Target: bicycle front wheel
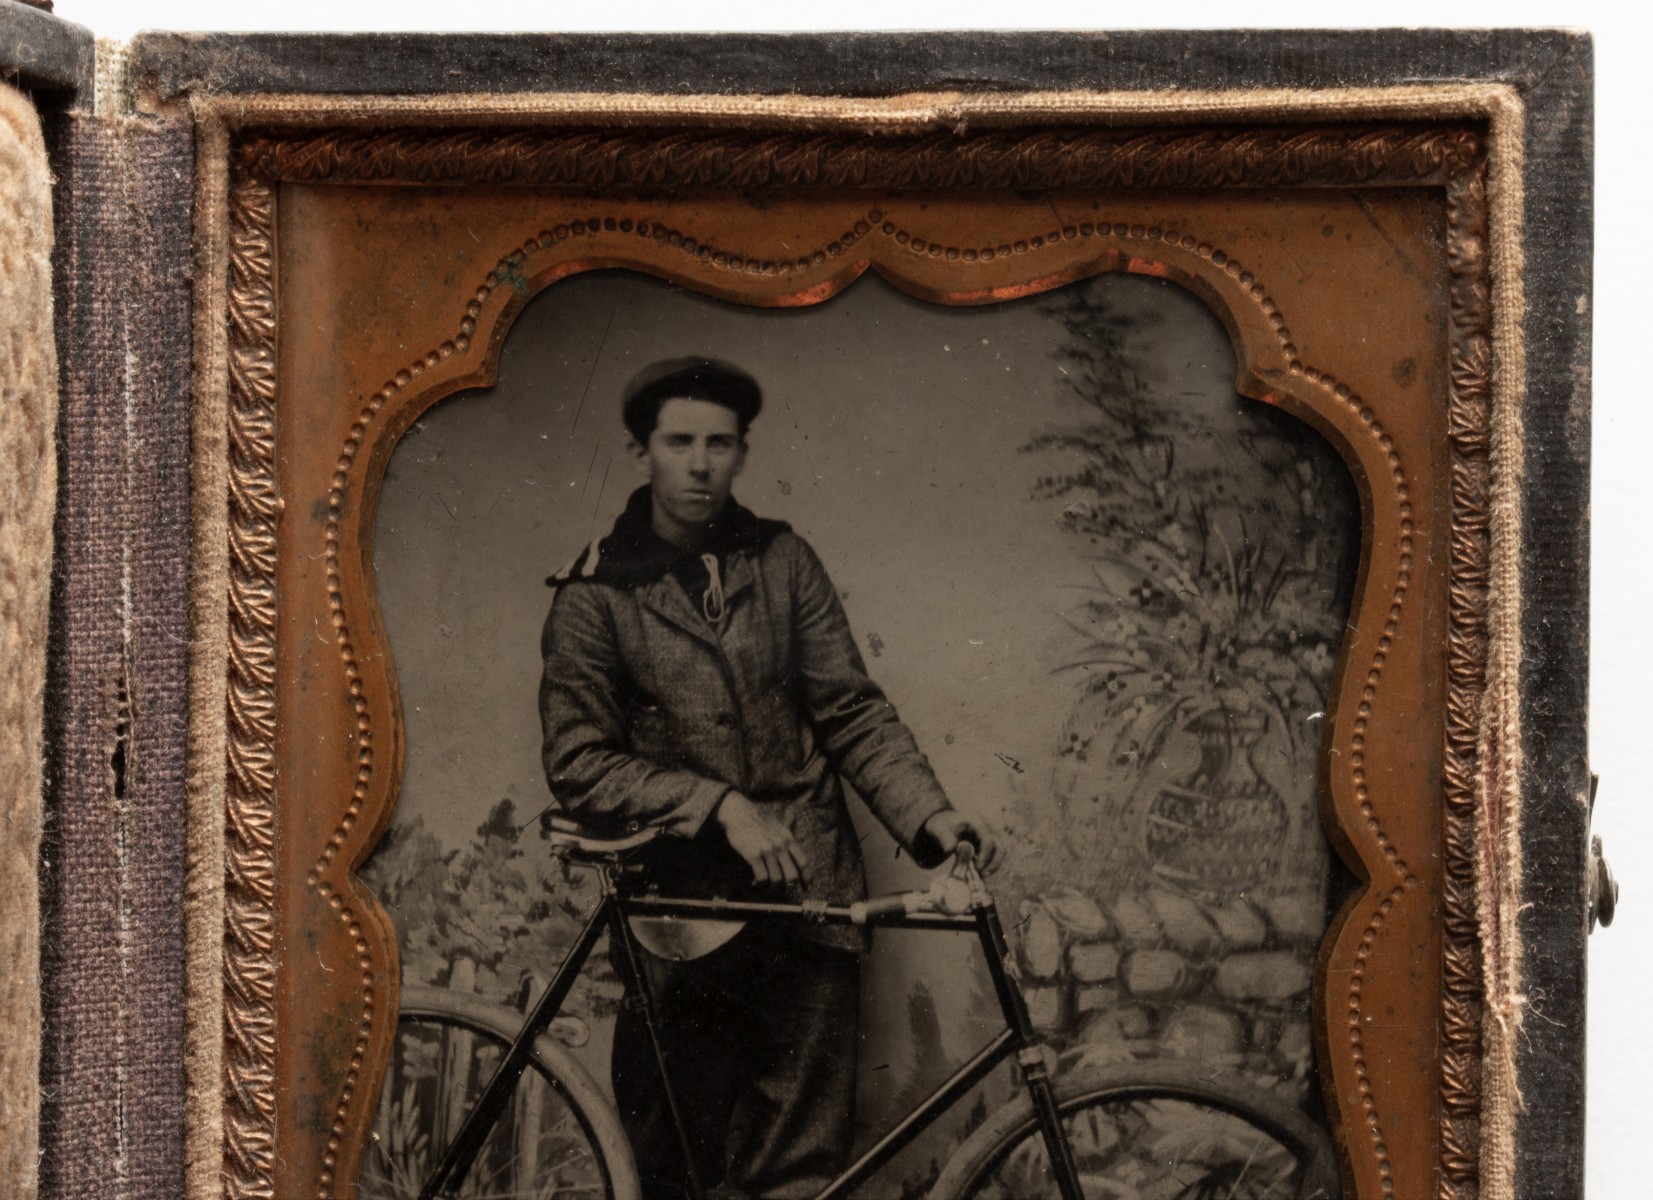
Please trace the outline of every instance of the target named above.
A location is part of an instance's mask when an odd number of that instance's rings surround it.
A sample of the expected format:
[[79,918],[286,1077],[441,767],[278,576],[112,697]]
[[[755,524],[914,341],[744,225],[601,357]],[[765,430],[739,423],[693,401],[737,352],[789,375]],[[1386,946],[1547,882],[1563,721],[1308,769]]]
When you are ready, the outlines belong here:
[[[1055,1080],[1057,1102],[1087,1200],[1329,1200],[1339,1194],[1336,1167],[1329,1140],[1303,1113],[1249,1083],[1235,1078],[1205,1078],[1180,1062],[1128,1064],[1073,1072]],[[1032,1106],[1024,1093],[977,1129],[948,1161],[931,1192],[931,1200],[1056,1200],[1060,1195]]]
[[[475,996],[439,988],[404,987],[395,1043],[359,1178],[360,1200],[416,1200],[437,1160],[480,1095],[523,1023],[523,1014]],[[625,1136],[610,1102],[588,1072],[559,1043],[543,1035],[536,1042],[528,1067],[461,1187],[444,1195],[478,1200],[640,1200],[641,1190]]]

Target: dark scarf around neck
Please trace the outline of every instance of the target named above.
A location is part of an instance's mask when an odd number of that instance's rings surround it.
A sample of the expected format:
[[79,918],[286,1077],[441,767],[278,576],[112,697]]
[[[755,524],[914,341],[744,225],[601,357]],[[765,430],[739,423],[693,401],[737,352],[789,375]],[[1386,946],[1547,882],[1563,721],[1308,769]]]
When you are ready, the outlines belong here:
[[758,517],[731,497],[720,515],[712,522],[705,545],[693,550],[668,542],[654,531],[652,524],[652,494],[647,484],[634,491],[609,534],[590,543],[570,562],[545,581],[551,588],[579,582],[594,582],[630,588],[657,581],[682,560],[710,553],[720,560],[735,551],[761,552],[777,534],[791,530],[786,522]]

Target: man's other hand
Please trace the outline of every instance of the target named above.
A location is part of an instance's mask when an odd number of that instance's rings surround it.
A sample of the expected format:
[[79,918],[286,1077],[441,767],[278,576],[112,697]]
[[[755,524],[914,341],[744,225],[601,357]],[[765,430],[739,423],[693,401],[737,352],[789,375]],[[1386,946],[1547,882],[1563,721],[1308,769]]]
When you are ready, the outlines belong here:
[[804,881],[805,856],[790,830],[779,821],[763,812],[757,805],[738,792],[730,790],[719,804],[715,816],[730,845],[752,869],[755,884],[792,884]]
[[978,868],[985,874],[992,874],[1002,863],[1002,853],[999,836],[994,828],[984,820],[950,809],[937,812],[927,819],[923,827],[925,833],[937,844],[944,854],[952,855],[961,841],[969,841],[976,846]]

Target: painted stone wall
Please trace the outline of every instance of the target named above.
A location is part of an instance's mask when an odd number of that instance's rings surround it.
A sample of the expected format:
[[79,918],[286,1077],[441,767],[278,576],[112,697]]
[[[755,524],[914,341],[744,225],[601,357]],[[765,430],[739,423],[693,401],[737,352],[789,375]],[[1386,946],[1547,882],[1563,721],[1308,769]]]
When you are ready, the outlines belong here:
[[1036,1022],[1072,1054],[1069,1064],[1164,1058],[1192,1060],[1204,1068],[1241,1073],[1270,1089],[1283,1088],[1299,1103],[1308,1102],[1313,1050],[1305,1014],[1314,957],[1325,922],[1323,888],[1277,892],[1258,903],[1242,897],[1205,901],[1157,886],[1144,892],[1117,894],[1105,905],[1077,891],[1056,892],[1021,905],[1019,952],[1025,991]]

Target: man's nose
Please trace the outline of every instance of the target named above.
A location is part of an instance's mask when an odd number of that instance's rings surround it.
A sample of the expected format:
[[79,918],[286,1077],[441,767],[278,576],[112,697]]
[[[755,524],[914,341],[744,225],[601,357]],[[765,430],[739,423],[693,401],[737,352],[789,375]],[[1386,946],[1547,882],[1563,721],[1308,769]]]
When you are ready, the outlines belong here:
[[696,474],[704,474],[709,473],[709,457],[707,447],[702,444],[697,444],[691,447],[689,458],[689,469]]

